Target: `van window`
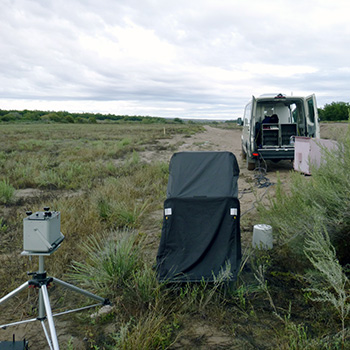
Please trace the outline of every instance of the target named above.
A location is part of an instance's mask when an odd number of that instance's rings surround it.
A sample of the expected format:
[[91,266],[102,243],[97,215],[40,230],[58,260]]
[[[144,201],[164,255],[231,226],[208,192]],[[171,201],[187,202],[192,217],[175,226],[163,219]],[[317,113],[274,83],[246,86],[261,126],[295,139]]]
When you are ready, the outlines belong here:
[[312,99],[310,99],[306,102],[308,103],[308,107],[309,111],[310,120],[313,124],[315,121],[315,117],[314,104]]
[[294,103],[290,105],[290,106],[292,113],[292,120],[294,123],[298,123],[298,124],[302,123],[302,112],[300,102],[298,105]]
[[273,114],[273,106],[272,104],[267,102],[262,102],[264,103],[258,103],[257,106],[256,114],[257,120],[261,122],[265,117],[270,116]]
[[274,114],[277,114],[280,123],[290,123],[291,115],[290,106],[289,108],[288,104],[272,101],[264,101],[257,104],[257,121],[263,121],[266,117],[270,117]]

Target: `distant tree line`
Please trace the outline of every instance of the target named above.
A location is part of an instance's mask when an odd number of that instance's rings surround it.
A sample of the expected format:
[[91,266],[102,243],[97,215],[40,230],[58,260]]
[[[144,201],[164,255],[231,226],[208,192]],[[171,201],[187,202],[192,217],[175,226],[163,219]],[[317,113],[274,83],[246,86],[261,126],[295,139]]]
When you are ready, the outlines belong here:
[[327,104],[321,109],[320,107],[318,110],[319,117],[321,121],[337,121],[348,120],[350,116],[350,104],[345,102],[332,102],[331,104]]
[[[185,122],[181,118],[167,119],[159,117],[145,116],[135,116],[93,113],[73,113],[65,111],[60,111],[56,112],[52,111],[28,110],[4,110],[0,109],[0,122],[36,122],[59,123],[97,123],[98,121],[127,122],[158,123],[181,123]],[[317,110],[321,121],[337,121],[348,120],[350,117],[350,104],[345,102],[332,102]]]
[[[53,112],[54,111],[24,110],[0,110],[0,122],[31,122],[64,123],[96,123],[99,121],[128,122],[157,123],[164,123],[168,121],[164,118],[147,116],[134,116],[110,114],[92,113],[73,113],[65,111]],[[180,119],[176,118],[171,121],[177,123],[184,122]]]

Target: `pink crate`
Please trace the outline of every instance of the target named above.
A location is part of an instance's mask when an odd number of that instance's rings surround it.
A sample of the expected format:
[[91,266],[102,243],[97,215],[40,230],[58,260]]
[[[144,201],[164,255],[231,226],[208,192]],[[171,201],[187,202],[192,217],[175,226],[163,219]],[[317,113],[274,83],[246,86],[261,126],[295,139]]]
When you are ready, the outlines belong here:
[[307,175],[311,175],[311,170],[310,163],[318,166],[322,163],[322,149],[325,148],[329,150],[337,149],[337,142],[332,140],[321,139],[317,139],[306,137],[295,137],[295,142],[294,165],[294,170],[299,171]]

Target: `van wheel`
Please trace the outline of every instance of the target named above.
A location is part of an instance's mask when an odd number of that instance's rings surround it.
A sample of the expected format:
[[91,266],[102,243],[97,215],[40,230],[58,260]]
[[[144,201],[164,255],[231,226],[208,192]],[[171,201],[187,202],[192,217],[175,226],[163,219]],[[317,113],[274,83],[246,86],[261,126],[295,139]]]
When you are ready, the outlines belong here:
[[243,146],[242,145],[241,154],[242,159],[246,159],[246,155],[247,156],[244,150]]
[[249,157],[247,155],[247,169],[250,171],[254,170],[256,167],[256,162]]

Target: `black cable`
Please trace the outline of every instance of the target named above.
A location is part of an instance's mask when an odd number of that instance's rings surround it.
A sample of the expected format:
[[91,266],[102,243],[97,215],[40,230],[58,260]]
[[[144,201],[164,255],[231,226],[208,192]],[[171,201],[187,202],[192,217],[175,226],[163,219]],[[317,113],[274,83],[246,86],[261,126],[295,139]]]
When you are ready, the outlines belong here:
[[250,189],[245,189],[241,191],[239,191],[239,199],[238,197],[239,201],[245,194],[252,193],[252,190]]
[[[254,170],[255,174],[254,177],[256,184],[258,188],[264,188],[272,185],[274,184],[270,181],[266,175],[267,171],[267,164],[263,157],[260,154],[260,158],[258,160],[258,165]],[[264,166],[262,166],[261,161],[261,159],[264,163]]]
[[[274,183],[270,181],[266,175],[267,171],[267,164],[263,157],[261,155],[261,157],[258,161],[258,165],[254,170],[255,174],[254,175],[255,183],[258,188],[266,188],[266,189],[259,199],[255,200],[252,205],[250,209],[247,210],[241,214],[241,217],[245,215],[249,212],[256,208],[256,203],[261,201],[266,194],[270,186],[274,185]],[[240,199],[242,198],[244,194],[252,192],[252,190],[244,190],[240,192],[241,194]],[[261,166],[261,159],[264,163],[264,166]]]

